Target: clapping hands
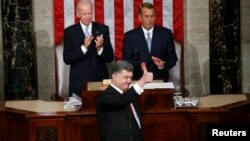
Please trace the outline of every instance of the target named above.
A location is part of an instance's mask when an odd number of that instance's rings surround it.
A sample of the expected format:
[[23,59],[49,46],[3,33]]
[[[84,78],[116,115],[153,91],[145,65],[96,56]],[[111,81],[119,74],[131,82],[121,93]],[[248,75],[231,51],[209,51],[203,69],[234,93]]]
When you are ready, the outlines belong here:
[[96,37],[95,41],[96,45],[96,49],[99,50],[103,47],[104,37],[103,39],[103,34],[101,34],[101,35]]
[[[99,37],[98,35],[95,40],[94,40],[96,44],[96,49],[99,50],[103,47],[104,40],[103,35],[102,33]],[[84,47],[87,48],[89,47],[91,43],[94,38],[94,36],[92,35],[85,37],[84,42]]]
[[156,65],[160,68],[164,68],[165,61],[163,61],[159,58],[154,56],[152,56],[152,59],[155,65]]
[[88,48],[89,47],[91,43],[94,38],[93,35],[90,35],[84,38],[84,43],[83,43],[85,48]]

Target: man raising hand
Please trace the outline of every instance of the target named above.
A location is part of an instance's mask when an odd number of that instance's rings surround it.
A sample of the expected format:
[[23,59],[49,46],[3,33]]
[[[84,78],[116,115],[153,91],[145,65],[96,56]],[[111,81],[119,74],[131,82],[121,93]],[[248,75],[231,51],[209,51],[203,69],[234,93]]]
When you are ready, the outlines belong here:
[[152,72],[148,72],[147,67],[145,62],[142,62],[141,65],[141,69],[143,72],[143,74],[140,80],[137,82],[140,87],[143,88],[144,84],[150,82],[152,82],[153,78],[153,73]]
[[132,80],[134,67],[131,64],[124,60],[120,60],[113,63],[111,67],[111,83],[107,89],[101,93],[97,100],[97,104],[96,109],[98,125],[100,133],[100,141],[127,141],[131,140],[136,141],[142,141],[142,127],[141,118],[138,101],[137,100],[138,96],[142,94],[144,90],[143,91],[143,86],[147,83],[152,82],[153,78],[153,73],[148,71],[145,63],[142,63],[141,66],[143,73],[142,77],[131,87]]

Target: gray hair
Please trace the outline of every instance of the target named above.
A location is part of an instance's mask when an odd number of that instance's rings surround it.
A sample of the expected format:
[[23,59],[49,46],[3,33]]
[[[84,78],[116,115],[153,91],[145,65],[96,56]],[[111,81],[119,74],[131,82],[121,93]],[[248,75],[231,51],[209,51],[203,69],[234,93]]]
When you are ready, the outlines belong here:
[[77,3],[76,8],[79,9],[81,5],[91,5],[93,8],[93,4],[92,0],[79,0]]
[[138,13],[141,17],[142,12],[142,8],[154,9],[154,5],[148,2],[145,2],[141,4],[139,8],[139,13]]
[[110,71],[111,77],[112,75],[112,74],[120,72],[123,70],[125,70],[129,72],[133,72],[134,71],[134,67],[128,62],[124,60],[119,60],[117,61],[112,63]]

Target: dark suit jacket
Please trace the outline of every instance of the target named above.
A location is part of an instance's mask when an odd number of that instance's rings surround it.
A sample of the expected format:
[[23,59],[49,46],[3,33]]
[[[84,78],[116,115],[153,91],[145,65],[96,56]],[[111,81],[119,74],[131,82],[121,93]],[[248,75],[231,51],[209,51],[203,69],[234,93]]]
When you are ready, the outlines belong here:
[[[148,49],[146,40],[143,31],[142,27],[141,26],[137,28],[136,28],[125,33],[124,37],[123,46],[123,59],[126,60],[131,63],[134,67],[134,75],[133,79],[139,80],[138,79],[142,77],[142,73],[140,65],[142,62],[146,62],[148,70],[154,73],[154,79],[163,79],[164,81],[168,81],[169,75],[168,71],[175,65],[178,59],[175,51],[175,47],[171,30],[168,29],[163,27],[155,26],[154,27],[152,40],[151,53],[150,53]],[[152,56],[155,56],[161,59],[166,62],[164,68],[165,69],[160,69],[154,64],[152,60]]]
[[121,94],[111,86],[110,86],[102,93],[101,93],[99,97],[98,97],[96,109],[97,117],[100,133],[100,135],[101,141],[130,141],[132,136],[133,141],[141,141],[142,139],[142,131],[140,130],[138,125],[134,117],[129,109],[128,105],[132,102],[139,117],[139,118],[141,122],[141,118],[137,101],[137,97],[139,96],[136,92],[133,87],[128,90],[128,91]]
[[106,65],[107,62],[111,62],[114,58],[114,54],[110,40],[109,31],[108,26],[100,24],[93,22],[92,27],[92,34],[96,39],[96,36],[103,34],[104,39],[103,50],[102,54],[99,56],[95,47],[94,39],[85,55],[81,49],[81,45],[83,44],[85,36],[82,28],[81,27],[80,22],[65,29],[64,34],[64,50],[63,55],[64,61],[68,66],[70,63],[69,94],[71,96],[73,92],[80,96],[82,89],[82,83],[85,81],[101,81],[105,79],[109,78],[108,71]]

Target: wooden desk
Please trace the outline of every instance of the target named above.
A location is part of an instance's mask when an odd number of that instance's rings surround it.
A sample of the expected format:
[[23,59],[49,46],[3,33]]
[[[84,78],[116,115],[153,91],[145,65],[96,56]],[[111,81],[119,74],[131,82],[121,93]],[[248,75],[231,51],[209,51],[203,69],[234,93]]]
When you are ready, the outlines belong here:
[[[154,111],[165,111],[165,110],[173,108],[174,104],[172,99],[174,91],[174,89],[146,89],[142,95],[140,96],[138,100],[139,100],[140,108],[141,112]],[[83,111],[93,112],[95,113],[96,106],[96,102],[98,95],[108,86],[103,86],[101,82],[91,82],[87,84],[85,83],[83,87],[83,89],[84,87],[82,96],[83,102]]]
[[[145,141],[207,141],[207,126],[213,124],[250,124],[250,110],[249,95],[247,94],[246,100],[234,102],[226,105],[222,105],[218,107],[182,108],[176,110],[170,100],[173,90],[148,90],[139,99],[141,108],[143,124],[144,124],[144,133]],[[95,101],[100,91],[85,91],[83,93],[84,104],[82,108],[76,111],[69,111],[71,112],[61,111],[50,112],[42,111],[39,112],[23,110],[16,108],[5,107],[5,102],[0,102],[0,140],[7,141],[73,141],[99,141],[99,134],[96,122],[95,107]],[[211,96],[208,95],[202,98],[211,100]],[[229,97],[227,95],[223,95],[225,99]]]

